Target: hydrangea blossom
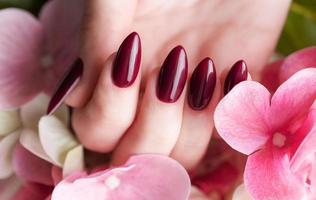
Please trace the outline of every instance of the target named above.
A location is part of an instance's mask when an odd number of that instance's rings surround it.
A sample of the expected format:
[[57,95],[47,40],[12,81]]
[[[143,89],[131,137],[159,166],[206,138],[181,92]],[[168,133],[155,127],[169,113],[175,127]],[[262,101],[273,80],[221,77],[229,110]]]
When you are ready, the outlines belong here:
[[266,88],[257,82],[251,81],[246,81],[239,84],[226,96],[219,103],[215,111],[214,117],[216,129],[221,137],[234,149],[249,156],[247,160],[244,178],[246,188],[254,199],[311,199],[315,196],[316,186],[316,182],[314,174],[316,169],[316,164],[314,155],[315,151],[316,137],[316,110],[312,106],[316,98],[316,68],[309,68],[297,72],[281,85],[272,96]]
[[190,188],[190,180],[188,175],[184,168],[180,164],[168,157],[160,155],[139,155],[137,156],[133,156],[127,161],[125,165],[108,170],[98,172],[88,176],[84,173],[73,174],[58,184],[55,188],[52,195],[52,200],[68,200],[72,199],[81,200],[92,199],[96,200],[111,199],[128,199],[132,200],[147,199],[155,200],[168,199],[186,200],[189,196]]
[[6,109],[17,108],[30,100],[42,91],[50,93],[55,89],[57,83],[77,56],[79,42],[79,31],[82,13],[82,1],[74,0],[65,1],[61,0],[53,0],[45,4],[40,14],[38,20],[28,12],[19,9],[11,8],[0,10],[0,26],[5,28],[0,29],[0,88],[1,92],[0,99],[0,109]]

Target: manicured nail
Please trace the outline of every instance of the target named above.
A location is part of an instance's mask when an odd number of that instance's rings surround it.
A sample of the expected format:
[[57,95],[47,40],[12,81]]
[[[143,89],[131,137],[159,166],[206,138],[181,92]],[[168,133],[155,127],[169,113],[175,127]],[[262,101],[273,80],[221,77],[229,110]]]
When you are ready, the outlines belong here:
[[224,94],[226,95],[234,86],[243,81],[247,80],[248,72],[246,63],[242,60],[239,60],[234,64],[228,73],[228,74],[225,81],[224,88]]
[[157,96],[160,100],[164,102],[171,103],[177,101],[181,94],[185,85],[186,80],[188,71],[187,56],[185,51],[182,46],[177,46],[169,53],[162,66],[160,72],[156,92]]
[[139,35],[135,32],[134,32],[125,38],[125,39],[122,43],[118,51],[113,65],[112,74],[112,78],[115,85],[119,87],[124,88],[129,86],[133,84],[136,78],[139,71],[141,59],[141,44]]
[[79,81],[80,77],[82,76],[83,70],[83,62],[79,57],[72,65],[69,70],[60,83],[58,87],[50,101],[47,110],[47,114],[49,115],[55,111],[58,108],[65,98],[71,91],[76,85]]
[[205,58],[205,59],[201,61],[192,74],[190,82],[189,90],[189,94],[188,98],[190,107],[195,110],[201,110],[205,108],[209,103],[213,95],[216,83],[216,73],[215,68],[213,62],[210,58]]

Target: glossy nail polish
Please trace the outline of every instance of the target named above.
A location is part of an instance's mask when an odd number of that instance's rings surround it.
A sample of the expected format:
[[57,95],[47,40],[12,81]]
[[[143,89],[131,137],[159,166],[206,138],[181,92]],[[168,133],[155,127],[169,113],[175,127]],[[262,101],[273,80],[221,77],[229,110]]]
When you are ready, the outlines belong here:
[[83,62],[79,57],[72,65],[69,70],[65,75],[54,94],[53,95],[50,101],[47,109],[47,113],[48,115],[54,112],[59,106],[63,101],[65,98],[76,85],[79,81],[80,77],[82,76],[83,70]]
[[190,107],[195,110],[201,110],[205,108],[209,103],[213,95],[216,83],[216,73],[215,68],[213,62],[210,58],[205,58],[205,59],[201,61],[192,74],[190,82],[188,100]]
[[117,53],[116,57],[114,61],[112,72],[112,79],[115,85],[119,87],[124,88],[129,86],[133,84],[136,78],[139,71],[141,59],[141,44],[139,35],[135,32],[134,32],[125,38],[125,39],[122,43]]
[[242,60],[239,60],[234,64],[228,73],[228,74],[225,80],[224,89],[224,94],[226,95],[234,86],[243,81],[247,80],[248,72],[246,63]]
[[162,66],[159,74],[157,87],[156,92],[158,98],[162,101],[167,103],[171,103],[177,101],[181,94],[185,85],[186,80],[188,71],[187,56],[185,51],[182,46],[177,46],[169,53]]

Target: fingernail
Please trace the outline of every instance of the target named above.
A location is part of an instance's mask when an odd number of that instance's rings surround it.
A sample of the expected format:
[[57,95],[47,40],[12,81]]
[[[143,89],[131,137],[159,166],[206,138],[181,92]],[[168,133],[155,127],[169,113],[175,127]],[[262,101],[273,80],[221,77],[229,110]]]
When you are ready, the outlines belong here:
[[177,46],[169,53],[162,66],[160,72],[156,92],[159,99],[164,102],[171,103],[177,101],[181,94],[183,90],[187,78],[188,68],[186,52],[182,46]]
[[125,38],[125,39],[122,43],[117,53],[116,57],[114,61],[112,72],[112,78],[115,85],[119,87],[124,88],[129,86],[133,84],[136,78],[139,71],[141,58],[141,44],[139,35],[135,32],[134,32]]
[[83,62],[79,57],[72,65],[60,83],[57,89],[51,99],[48,106],[47,110],[47,114],[49,115],[55,111],[58,108],[65,98],[71,91],[76,85],[79,81],[80,77],[82,76],[83,70]]
[[225,81],[224,88],[224,94],[226,95],[234,86],[243,81],[247,80],[248,72],[246,63],[242,60],[239,60],[234,64],[228,73],[228,74]]
[[190,82],[189,90],[189,94],[188,98],[190,107],[195,110],[201,110],[205,108],[209,103],[213,95],[216,83],[216,73],[215,68],[213,62],[210,58],[205,58],[205,59],[201,61],[192,74]]

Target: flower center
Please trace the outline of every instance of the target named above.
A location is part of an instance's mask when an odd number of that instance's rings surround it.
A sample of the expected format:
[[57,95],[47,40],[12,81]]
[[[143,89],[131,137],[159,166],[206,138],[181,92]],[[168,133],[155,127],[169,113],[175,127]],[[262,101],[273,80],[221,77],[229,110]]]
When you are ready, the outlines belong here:
[[42,66],[46,69],[51,67],[53,63],[53,59],[52,55],[48,54],[47,54],[43,56],[42,55],[40,62]]
[[272,141],[274,145],[281,148],[282,147],[285,145],[286,138],[287,137],[282,134],[278,132],[277,132],[273,135],[273,139]]
[[104,181],[104,182],[107,187],[111,190],[113,190],[119,186],[120,184],[120,179],[114,175],[113,175],[109,177]]

